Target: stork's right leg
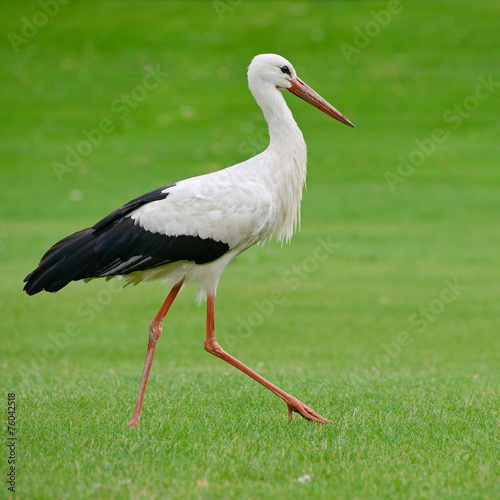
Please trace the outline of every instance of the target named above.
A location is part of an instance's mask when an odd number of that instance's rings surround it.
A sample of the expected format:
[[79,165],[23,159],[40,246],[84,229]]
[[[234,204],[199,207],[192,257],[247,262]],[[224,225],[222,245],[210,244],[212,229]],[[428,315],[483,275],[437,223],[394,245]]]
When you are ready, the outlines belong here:
[[139,424],[143,401],[145,391],[154,355],[156,344],[162,332],[162,326],[164,319],[174,300],[182,287],[183,283],[181,281],[172,288],[164,303],[150,325],[149,332],[149,338],[147,351],[144,368],[135,405],[132,416],[128,424],[128,427],[139,427]]
[[331,422],[320,415],[296,398],[287,393],[261,376],[238,360],[224,351],[220,346],[215,338],[214,325],[214,295],[208,295],[207,300],[207,320],[205,344],[205,350],[222,359],[249,376],[278,396],[287,404],[288,410],[288,416],[291,421],[293,412],[297,413],[307,420],[315,421],[321,423]]

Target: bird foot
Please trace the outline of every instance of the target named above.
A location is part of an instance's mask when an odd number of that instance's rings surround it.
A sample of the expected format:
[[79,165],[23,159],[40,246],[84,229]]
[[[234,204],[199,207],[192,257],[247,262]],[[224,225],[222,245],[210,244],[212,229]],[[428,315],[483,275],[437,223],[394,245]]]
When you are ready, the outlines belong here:
[[331,423],[331,421],[323,417],[297,399],[292,397],[291,399],[286,401],[288,408],[288,417],[291,422],[293,415],[294,411],[307,420],[314,421],[320,423]]
[[136,419],[132,418],[127,425],[128,428],[139,428],[139,419]]

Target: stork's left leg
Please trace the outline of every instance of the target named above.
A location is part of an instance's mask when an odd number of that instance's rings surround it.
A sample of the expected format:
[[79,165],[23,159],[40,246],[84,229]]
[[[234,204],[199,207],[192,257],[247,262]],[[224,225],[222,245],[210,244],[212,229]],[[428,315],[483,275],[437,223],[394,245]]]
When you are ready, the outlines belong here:
[[207,300],[207,323],[206,327],[205,350],[227,362],[255,380],[285,401],[288,407],[288,416],[291,421],[293,412],[297,412],[305,419],[322,423],[330,421],[320,415],[297,399],[282,390],[278,387],[268,381],[235,358],[225,352],[220,346],[215,338],[214,327],[214,295],[208,295]]
[[140,416],[141,414],[144,395],[147,383],[153,360],[156,344],[162,332],[162,327],[164,319],[174,300],[182,287],[183,283],[182,280],[172,288],[164,303],[150,325],[149,332],[149,338],[146,357],[143,372],[135,405],[132,416],[128,424],[128,427],[139,427]]

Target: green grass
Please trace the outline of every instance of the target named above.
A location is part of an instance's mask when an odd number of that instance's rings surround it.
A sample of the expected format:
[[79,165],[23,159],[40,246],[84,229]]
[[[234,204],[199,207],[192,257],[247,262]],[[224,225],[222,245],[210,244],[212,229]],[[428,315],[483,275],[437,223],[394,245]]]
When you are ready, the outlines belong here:
[[[498,2],[402,2],[403,9],[348,62],[340,43],[353,43],[356,27],[363,29],[388,2],[228,2],[221,21],[212,2],[69,2],[16,53],[6,35],[21,34],[24,16],[31,20],[41,7],[35,2],[4,2],[2,20],[0,119],[0,244],[2,341],[0,382],[4,409],[9,391],[17,393],[17,496],[24,499],[281,498],[493,499],[499,497],[500,267],[499,89],[495,87],[454,130],[445,113],[470,101],[483,77],[499,81]],[[329,425],[314,425],[297,417],[288,424],[284,402],[203,349],[205,310],[194,305],[195,288],[188,288],[175,302],[158,345],[139,430],[124,428],[132,410],[144,359],[148,325],[168,292],[158,282],[120,290],[110,282],[74,283],[55,295],[25,296],[21,283],[50,245],[71,232],[90,225],[122,203],[160,185],[234,164],[265,148],[265,123],[247,88],[245,71],[253,55],[277,51],[292,61],[300,76],[356,124],[356,130],[340,125],[294,97],[286,96],[309,146],[309,172],[302,213],[302,230],[286,248],[273,243],[243,253],[222,276],[217,297],[216,330],[221,346],[332,421]],[[58,179],[52,167],[106,117],[115,127],[81,163]],[[391,191],[385,173],[398,173],[399,156],[406,158],[439,127],[449,136]],[[112,103],[142,84],[147,66],[158,66],[167,75],[122,119]],[[325,260],[311,261],[320,237],[339,245]],[[0,455],[1,477],[7,473],[6,447]],[[10,498],[3,479],[0,498]]]

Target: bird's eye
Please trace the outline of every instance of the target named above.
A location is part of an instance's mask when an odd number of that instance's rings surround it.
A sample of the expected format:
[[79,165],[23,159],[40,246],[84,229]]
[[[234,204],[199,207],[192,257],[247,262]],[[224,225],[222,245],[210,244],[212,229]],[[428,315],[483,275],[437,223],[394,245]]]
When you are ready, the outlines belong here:
[[282,72],[282,73],[286,74],[291,75],[290,71],[288,67],[288,66],[284,65],[286,66],[284,66],[280,68]]

